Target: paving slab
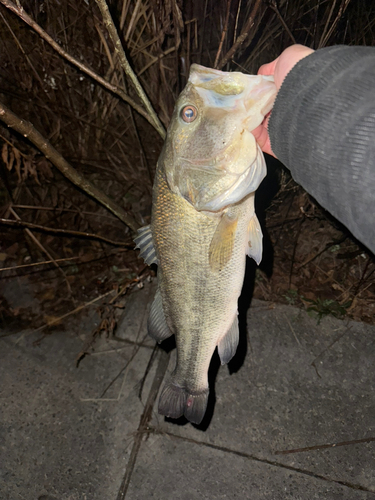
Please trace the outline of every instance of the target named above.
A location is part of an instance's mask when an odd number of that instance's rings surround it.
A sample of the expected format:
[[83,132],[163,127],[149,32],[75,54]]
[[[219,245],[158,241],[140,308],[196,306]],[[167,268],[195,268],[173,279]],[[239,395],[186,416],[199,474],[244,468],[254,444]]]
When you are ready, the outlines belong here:
[[[252,460],[266,460],[282,467],[287,466],[302,474],[325,478],[329,481],[347,484],[349,488],[359,488],[375,494],[375,328],[366,324],[338,320],[329,316],[318,324],[316,319],[293,307],[278,305],[273,308],[261,301],[253,301],[247,317],[248,333],[248,350],[243,364],[237,372],[230,374],[227,366],[220,367],[215,385],[216,402],[209,422],[197,427],[180,420],[177,425],[174,421],[157,416],[151,424],[159,431],[234,452],[243,453]],[[300,498],[312,498],[307,495]]]
[[[76,359],[84,344],[87,336],[96,326],[97,316],[93,311],[87,315],[70,321],[65,330],[57,329],[37,345],[33,344],[42,334],[25,331],[8,336],[3,330],[0,345],[0,500],[83,500],[116,498],[127,464],[155,370],[154,364],[144,382],[152,353],[152,348],[100,338],[95,346],[95,351],[87,356],[76,369]],[[144,337],[146,325],[146,309],[142,315],[138,309],[135,320],[140,338]],[[146,292],[137,301],[148,303],[149,299]],[[127,314],[132,314],[129,306]]]
[[[35,347],[34,343],[41,335],[26,331],[0,338],[0,500],[145,500],[149,498],[183,500],[244,498],[250,500],[375,499],[375,327],[326,317],[318,325],[316,319],[293,307],[270,304],[254,300],[248,313],[238,354],[229,366],[220,367],[216,357],[212,365],[212,395],[207,417],[200,427],[182,420],[172,421],[159,416],[154,400],[163,378],[163,355],[154,350],[154,343],[145,337],[148,312],[156,285],[154,281],[129,295],[115,335],[121,340],[100,338],[91,356],[86,356],[77,370],[75,363],[77,355],[98,320],[95,314],[74,318]],[[173,369],[176,353],[172,350],[168,372]]]
[[291,470],[263,462],[249,459],[237,454],[166,436],[150,436],[142,445],[129,488],[127,498],[134,500],[152,499],[157,500],[171,499],[184,500],[232,500],[236,499],[261,500],[283,500],[287,499],[300,500],[369,500],[375,498],[374,494],[355,490],[315,477],[304,475]]
[[126,296],[126,300],[124,312],[119,319],[116,334],[117,337],[135,342],[141,343],[150,347],[155,345],[155,341],[147,335],[147,320],[149,311],[156,291],[157,285],[156,280],[148,281],[146,281],[141,283],[141,287],[134,287],[131,293]]

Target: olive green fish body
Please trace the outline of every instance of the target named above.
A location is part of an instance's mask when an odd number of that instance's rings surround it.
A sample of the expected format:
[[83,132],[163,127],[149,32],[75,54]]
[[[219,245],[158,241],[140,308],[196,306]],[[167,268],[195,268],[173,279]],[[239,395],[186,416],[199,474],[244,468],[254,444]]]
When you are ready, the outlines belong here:
[[206,411],[208,392],[208,368],[216,346],[223,365],[235,354],[238,342],[237,303],[244,277],[246,254],[260,263],[262,251],[262,233],[254,211],[254,193],[266,173],[263,155],[251,132],[262,120],[271,107],[275,94],[275,87],[270,77],[254,77],[237,73],[226,73],[193,65],[187,85],[177,101],[165,144],[157,165],[153,194],[153,205],[151,225],[141,229],[135,241],[147,263],[158,263],[158,287],[148,321],[148,333],[159,342],[175,333],[177,349],[177,365],[160,396],[159,413],[175,418],[185,415],[191,422],[200,423]]
[[[176,335],[177,353],[177,364],[172,380],[166,387],[161,397],[159,408],[163,414],[176,418],[184,414],[192,421],[200,421],[206,407],[208,391],[208,369],[214,350],[233,325],[235,325],[235,337],[229,340],[228,349],[224,350],[225,362],[229,361],[235,351],[238,341],[237,310],[237,301],[241,291],[245,267],[246,253],[249,243],[249,224],[254,215],[254,195],[250,194],[246,198],[231,209],[235,224],[233,239],[233,247],[230,260],[224,268],[213,270],[209,261],[210,245],[223,215],[206,212],[198,212],[184,199],[172,193],[169,189],[163,173],[158,170],[155,182],[154,194],[156,198],[151,227],[158,263],[158,281],[166,322],[171,332]],[[175,395],[176,402],[170,405],[171,393]]]

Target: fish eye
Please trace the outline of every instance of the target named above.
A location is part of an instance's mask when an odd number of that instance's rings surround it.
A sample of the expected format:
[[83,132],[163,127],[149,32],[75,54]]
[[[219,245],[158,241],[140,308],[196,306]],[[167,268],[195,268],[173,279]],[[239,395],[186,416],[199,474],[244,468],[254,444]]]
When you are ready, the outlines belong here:
[[181,111],[181,117],[186,123],[190,123],[194,121],[196,118],[198,113],[196,108],[195,107],[191,105],[186,105]]

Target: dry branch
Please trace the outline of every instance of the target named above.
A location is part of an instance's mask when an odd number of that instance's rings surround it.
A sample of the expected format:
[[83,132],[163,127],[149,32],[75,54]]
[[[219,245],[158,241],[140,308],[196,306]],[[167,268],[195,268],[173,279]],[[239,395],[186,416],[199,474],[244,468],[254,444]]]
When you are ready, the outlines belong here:
[[[29,229],[25,228],[25,232],[36,245],[53,263],[58,270],[62,275],[64,278],[68,291],[69,295],[72,296],[72,291],[70,285],[70,284],[65,273],[50,253],[40,242]],[[17,221],[21,221],[20,217],[18,215],[13,209],[12,207],[9,207],[9,212],[14,216]]]
[[227,8],[224,26],[222,32],[221,38],[218,50],[215,59],[214,66],[212,67],[217,68],[219,58],[221,54],[222,48],[227,34],[228,28],[229,17],[231,4],[231,0],[227,0]]
[[105,0],[96,0],[102,15],[103,19],[113,43],[121,65],[125,73],[129,78],[133,85],[139,97],[143,103],[149,115],[152,119],[155,128],[163,139],[165,138],[166,134],[165,130],[153,108],[136,75],[130,65],[127,59],[115,26]]
[[241,46],[248,36],[254,24],[255,17],[258,11],[259,7],[261,3],[261,0],[256,0],[254,6],[250,15],[245,25],[240,34],[231,48],[223,58],[217,66],[217,69],[222,69],[229,60],[233,57],[236,52]]
[[31,142],[44,154],[46,158],[50,160],[60,172],[74,184],[96,200],[104,206],[123,222],[127,225],[135,232],[140,226],[133,217],[127,213],[104,193],[85,178],[70,165],[54,147],[50,144],[48,140],[39,133],[30,122],[21,119],[5,106],[4,104],[0,103],[0,118],[5,124],[21,134]]
[[291,31],[285,21],[278,8],[276,0],[271,0],[269,6],[273,9],[280,21],[285,30],[288,34],[293,44],[296,44],[296,41]]
[[78,231],[61,229],[62,228],[54,228],[43,226],[36,224],[27,222],[20,220],[14,220],[10,219],[0,218],[0,224],[3,224],[11,226],[15,226],[23,228],[27,228],[49,233],[53,233],[63,235],[69,237],[74,237],[91,239],[101,241],[111,245],[130,248],[134,248],[134,246],[128,242],[115,241],[96,234]]
[[53,38],[24,11],[23,7],[15,5],[11,0],[0,0],[1,5],[2,4],[25,22],[60,55],[84,73],[100,84],[105,88],[115,94],[128,104],[151,124],[159,133],[164,140],[165,136],[165,130],[161,131],[160,127],[156,126],[155,118],[147,112],[122,90],[122,89],[103,78],[86,65],[81,62],[62,49],[62,48]]

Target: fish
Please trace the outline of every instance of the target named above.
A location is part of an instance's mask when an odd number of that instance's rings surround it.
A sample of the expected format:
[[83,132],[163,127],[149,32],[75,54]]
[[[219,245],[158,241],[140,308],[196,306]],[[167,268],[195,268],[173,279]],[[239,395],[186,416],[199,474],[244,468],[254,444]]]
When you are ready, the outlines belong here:
[[174,371],[162,390],[157,411],[162,415],[173,418],[184,416],[192,423],[200,424],[205,414],[209,395],[208,371],[212,356],[217,347],[222,365],[228,363],[236,351],[239,339],[237,302],[242,289],[247,254],[259,264],[262,256],[262,231],[254,210],[254,193],[267,173],[263,154],[252,133],[271,109],[276,95],[276,88],[272,76],[246,75],[240,72],[224,72],[192,64],[186,86],[177,99],[163,148],[157,163],[153,189],[151,223],[139,230],[134,243],[147,264],[157,264],[157,290],[150,310],[147,326],[149,335],[159,343],[174,334],[176,339],[177,361]]

